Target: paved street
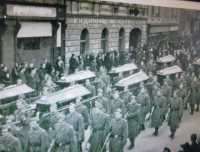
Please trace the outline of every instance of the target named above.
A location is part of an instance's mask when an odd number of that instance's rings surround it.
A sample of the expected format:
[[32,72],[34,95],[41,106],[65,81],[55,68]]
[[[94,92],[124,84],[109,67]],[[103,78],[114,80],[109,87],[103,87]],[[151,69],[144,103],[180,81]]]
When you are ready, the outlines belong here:
[[135,147],[131,150],[127,150],[129,145],[129,143],[128,141],[124,151],[125,152],[162,152],[164,148],[165,147],[169,147],[171,150],[171,152],[177,152],[182,149],[180,146],[180,144],[182,144],[186,142],[190,142],[190,135],[193,133],[197,133],[197,135],[200,135],[200,112],[195,112],[193,116],[191,115],[190,114],[190,108],[189,108],[184,112],[183,116],[182,121],[179,128],[176,133],[174,139],[169,138],[170,132],[169,125],[168,127],[166,122],[164,122],[162,127],[159,128],[159,133],[157,137],[153,136],[152,133],[154,132],[154,128],[148,128],[144,131],[140,133],[135,142]]
[[[170,132],[169,126],[167,125],[166,120],[163,124],[159,129],[159,133],[157,137],[153,136],[152,133],[154,132],[154,128],[150,128],[146,126],[146,130],[141,132],[138,136],[135,141],[135,146],[132,150],[128,150],[128,147],[130,144],[128,139],[126,146],[124,148],[124,152],[162,152],[164,148],[165,147],[169,147],[171,150],[171,152],[177,152],[182,149],[180,145],[186,142],[190,142],[190,135],[193,133],[197,133],[197,135],[200,135],[200,126],[199,128],[200,122],[200,112],[195,112],[193,116],[191,115],[190,114],[190,108],[189,108],[184,112],[183,116],[182,121],[179,128],[176,133],[174,139],[169,138]],[[86,139],[87,139],[89,130],[88,132],[87,130],[85,136],[87,136]],[[83,148],[84,146],[86,144],[83,144]]]

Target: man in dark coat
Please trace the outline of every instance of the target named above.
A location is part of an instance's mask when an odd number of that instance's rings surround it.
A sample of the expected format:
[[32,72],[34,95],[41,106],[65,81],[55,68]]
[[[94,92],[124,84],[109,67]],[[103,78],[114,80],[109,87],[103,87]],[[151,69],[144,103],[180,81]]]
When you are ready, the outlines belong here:
[[110,148],[110,152],[123,152],[123,148],[126,144],[128,135],[128,128],[127,121],[123,119],[122,114],[122,110],[120,109],[116,109],[115,112],[115,118],[111,120],[111,133]]
[[125,119],[127,119],[128,125],[128,138],[130,139],[130,143],[131,143],[129,147],[129,150],[133,148],[134,147],[134,143],[135,139],[139,133],[139,106],[136,101],[135,96],[132,96],[131,99],[130,103],[127,104],[126,111]]
[[165,116],[165,112],[166,100],[164,96],[162,96],[160,89],[159,91],[158,89],[157,94],[154,98],[153,102],[152,103],[153,110],[151,118],[152,126],[153,127],[155,127],[155,132],[152,134],[156,136],[158,135],[158,130],[159,128],[162,124],[163,120]]
[[183,107],[182,100],[181,102],[182,98],[181,100],[177,95],[177,94],[176,90],[173,94],[173,98],[170,99],[169,106],[170,110],[168,124],[170,126],[171,134],[169,137],[171,137],[173,140],[176,130],[179,126],[180,121],[182,113]]
[[[166,78],[164,81],[164,85],[162,87],[162,93],[165,98],[166,98],[167,102],[168,105],[169,103],[169,101],[171,97],[171,91],[172,93],[170,86],[168,84]],[[166,113],[167,111],[167,106],[166,108]]]
[[69,60],[69,74],[71,74],[75,73],[75,70],[78,65],[78,63],[77,62],[74,54],[72,54],[71,58]]
[[91,123],[92,133],[90,137],[89,136],[89,141],[88,141],[90,144],[89,152],[100,152],[102,150],[104,143],[105,140],[108,134],[110,128],[109,117],[108,115],[103,112],[103,107],[100,103],[96,102],[95,103],[95,108],[92,109],[91,119]]
[[91,84],[89,79],[86,79],[85,82],[85,87],[91,92],[93,97],[96,96],[96,90],[94,86],[92,85]]
[[191,142],[192,142],[190,146],[190,151],[193,152],[199,152],[198,147],[198,145],[196,141],[197,141],[197,134],[192,134],[191,137]]
[[197,97],[197,92],[193,89],[192,89],[190,94],[188,98],[189,103],[191,108],[191,110],[190,114],[193,115],[194,109],[195,103],[196,105]]
[[27,78],[27,85],[33,89],[34,91],[30,93],[30,96],[33,97],[37,95],[37,83],[35,77],[35,71],[36,73],[35,69],[32,69],[30,74]]
[[66,122],[74,127],[74,128],[76,135],[77,143],[76,141],[77,145],[77,152],[82,152],[82,143],[84,140],[84,123],[82,115],[80,115],[80,114],[76,112],[75,106],[77,106],[73,103],[70,103],[69,108],[69,113],[66,117]]
[[45,69],[45,65],[46,64],[42,63],[40,68],[37,70],[40,81],[40,85],[41,85],[45,78],[46,70]]
[[46,73],[50,74],[52,66],[47,60],[45,57],[43,60],[43,62],[45,65],[45,69]]
[[21,79],[23,84],[26,84],[27,82],[27,80],[25,79],[29,78],[25,76],[24,71],[25,73],[25,68],[21,68],[19,71],[18,76],[19,79]]
[[140,92],[137,97],[137,102],[141,105],[140,107],[139,120],[140,128],[141,132],[143,130],[145,130],[145,126],[144,126],[146,114],[149,112],[150,112],[150,99],[149,95],[148,95],[143,87],[142,88]]
[[12,70],[12,74],[11,72],[13,81],[14,85],[17,81],[18,78],[19,80],[19,71],[20,67],[18,62],[16,62]]
[[98,102],[102,104],[104,109],[104,112],[108,114],[110,114],[110,104],[107,98],[103,97],[103,90],[101,89],[99,89],[97,90],[98,94],[98,99],[97,97],[96,102]]

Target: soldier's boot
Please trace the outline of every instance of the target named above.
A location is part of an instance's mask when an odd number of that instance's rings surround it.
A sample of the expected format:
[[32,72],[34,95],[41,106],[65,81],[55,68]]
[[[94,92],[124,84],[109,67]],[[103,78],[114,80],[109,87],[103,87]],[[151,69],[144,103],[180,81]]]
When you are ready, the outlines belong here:
[[192,104],[190,105],[191,109],[191,113],[189,114],[193,115],[194,109],[194,105]]
[[158,135],[158,128],[160,127],[155,127],[155,132],[152,134],[156,136]]
[[197,112],[199,111],[199,103],[197,103],[196,113]]
[[185,110],[187,110],[187,102],[184,107]]
[[142,125],[140,125],[140,129],[139,130],[140,132],[144,130],[143,129]]
[[130,145],[128,148],[130,151],[134,146],[134,139],[130,139],[131,144]]
[[171,129],[171,135],[168,137],[171,137],[171,139],[174,139],[174,137],[176,130],[175,129]]
[[143,123],[142,128],[142,130],[145,130],[145,125]]

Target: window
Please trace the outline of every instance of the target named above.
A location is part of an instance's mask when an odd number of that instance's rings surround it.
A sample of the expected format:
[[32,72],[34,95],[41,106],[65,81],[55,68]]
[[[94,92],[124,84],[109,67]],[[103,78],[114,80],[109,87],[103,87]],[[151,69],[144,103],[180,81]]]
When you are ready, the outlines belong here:
[[80,42],[80,55],[81,55],[88,51],[89,49],[89,33],[87,29],[83,29],[81,33]]
[[101,39],[101,49],[102,49],[104,53],[108,50],[108,31],[105,27],[102,32]]
[[124,50],[124,45],[125,39],[124,41],[125,35],[124,28],[121,28],[119,32],[118,45],[119,52],[120,51]]
[[151,16],[154,17],[155,11],[155,7],[153,5],[152,7]]

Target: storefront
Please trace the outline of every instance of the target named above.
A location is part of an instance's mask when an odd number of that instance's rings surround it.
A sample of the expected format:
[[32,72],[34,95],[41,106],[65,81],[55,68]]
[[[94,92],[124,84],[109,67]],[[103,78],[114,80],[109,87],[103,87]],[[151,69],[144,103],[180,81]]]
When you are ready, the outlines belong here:
[[60,1],[58,4],[56,0],[54,4],[50,0],[44,3],[34,2],[36,1],[23,2],[17,1],[14,2],[10,1],[2,2],[0,9],[2,9],[3,14],[1,14],[1,26],[0,24],[1,32],[1,43],[0,47],[1,57],[0,62],[5,64],[9,69],[13,68],[14,62],[24,63],[22,62],[33,63],[35,67],[39,67],[42,62],[43,58],[47,58],[47,60],[53,64],[55,62],[58,55],[64,56],[65,42],[64,40],[65,36],[65,30],[66,26],[65,22],[66,18],[65,14],[66,10],[66,6],[64,2]]

